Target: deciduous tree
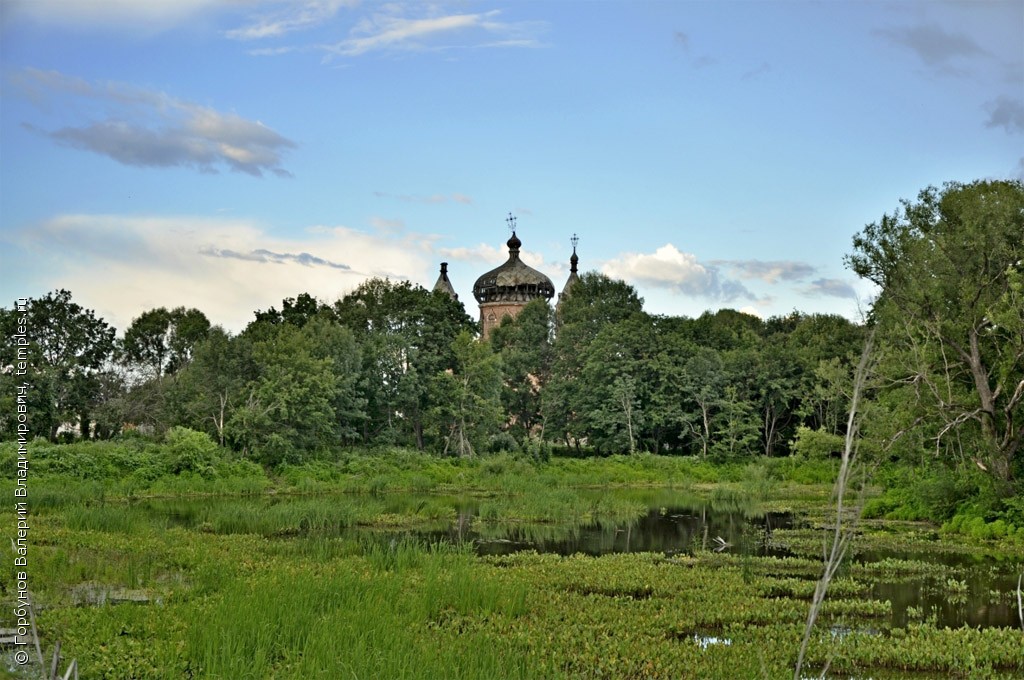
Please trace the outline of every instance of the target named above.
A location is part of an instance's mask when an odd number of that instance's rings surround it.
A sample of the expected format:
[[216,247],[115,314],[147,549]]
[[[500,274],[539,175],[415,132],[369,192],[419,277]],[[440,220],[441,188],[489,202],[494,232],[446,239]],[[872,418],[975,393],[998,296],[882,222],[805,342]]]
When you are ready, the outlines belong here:
[[1017,181],[978,181],[970,184],[948,183],[941,190],[931,186],[920,193],[916,201],[903,201],[899,209],[870,225],[854,238],[854,250],[846,262],[856,273],[880,286],[881,292],[872,309],[872,320],[880,327],[881,369],[914,405],[899,429],[924,428],[937,453],[961,451],[1001,480],[1011,479],[1020,456],[1024,410],[1024,324],[1021,317],[1019,282],[1024,261],[1024,183]]

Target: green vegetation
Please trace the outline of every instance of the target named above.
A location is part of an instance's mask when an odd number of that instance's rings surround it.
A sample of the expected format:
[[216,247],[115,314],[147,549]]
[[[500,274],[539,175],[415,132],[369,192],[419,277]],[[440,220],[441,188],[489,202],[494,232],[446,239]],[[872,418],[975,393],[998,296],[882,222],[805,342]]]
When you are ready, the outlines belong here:
[[[124,501],[77,503],[41,510],[34,523],[33,573],[43,640],[62,639],[64,653],[94,678],[380,677],[384,678],[783,677],[791,671],[820,560],[820,533],[812,528],[774,531],[774,541],[797,547],[789,558],[720,554],[696,547],[692,555],[626,554],[561,556],[529,552],[480,559],[468,545],[426,542],[389,530],[452,523],[451,504],[385,496],[345,495],[292,497],[279,495],[207,503],[181,498],[127,506]],[[892,559],[858,564],[835,580],[807,657],[812,670],[831,660],[832,672],[855,675],[915,672],[1009,678],[1024,671],[1021,632],[1003,628],[938,628],[923,610],[907,623],[894,625],[892,603],[870,598],[871,583],[925,572],[946,585],[951,597],[967,597],[961,568]],[[539,506],[552,529],[626,519],[648,511],[627,492],[561,516],[560,511],[583,496],[564,486],[541,496],[491,496],[481,499],[477,521],[487,525],[524,521]],[[859,545],[869,550],[899,535],[912,546],[934,545],[934,538],[879,529],[871,529]],[[826,499],[792,502],[823,511]],[[581,467],[602,465],[600,461],[566,461]],[[356,534],[342,529],[356,525],[374,530]],[[959,541],[945,544],[949,550],[967,550]],[[743,498],[742,481],[731,487]]]
[[[482,342],[461,303],[413,285],[374,278],[331,305],[302,293],[262,312],[237,336],[227,333],[194,308],[144,311],[121,335],[62,290],[29,300],[25,311],[0,309],[0,334],[23,328],[27,345],[0,344],[0,465],[9,494],[19,467],[18,408],[37,439],[28,444],[36,579],[45,636],[61,638],[94,677],[494,677],[580,677],[781,676],[793,659],[812,578],[821,572],[819,531],[847,429],[855,362],[870,331],[875,343],[856,437],[869,497],[863,499],[868,544],[882,550],[912,542],[920,552],[947,551],[966,538],[972,551],[1001,550],[1016,558],[1024,541],[1024,183],[982,181],[928,188],[855,236],[848,267],[880,288],[864,326],[835,316],[794,314],[765,320],[728,309],[684,319],[652,316],[632,285],[595,273],[584,273],[555,312],[536,301]],[[614,487],[672,488],[740,507],[752,502],[810,513],[812,527],[779,530],[765,540],[790,556],[737,558],[700,551],[696,556],[627,555],[592,558],[524,554],[479,560],[462,547],[354,538],[349,530],[443,530],[463,517],[441,494],[471,498],[481,537],[501,537],[510,524],[535,537],[565,536],[582,526],[614,527],[642,516],[649,506],[632,495],[591,492]],[[940,630],[931,611],[912,611],[905,627],[878,623],[894,612],[891,601],[863,599],[867,582],[913,573],[934,578],[956,606],[972,588],[962,573],[892,556],[839,572],[808,651],[809,663],[844,673],[921,671],[969,676],[1021,673],[1024,647],[1014,630]],[[160,498],[183,505],[170,513],[144,510]],[[233,503],[203,504],[195,496],[234,496]],[[416,502],[396,502],[390,492],[416,493]],[[926,531],[900,523],[929,521]]]

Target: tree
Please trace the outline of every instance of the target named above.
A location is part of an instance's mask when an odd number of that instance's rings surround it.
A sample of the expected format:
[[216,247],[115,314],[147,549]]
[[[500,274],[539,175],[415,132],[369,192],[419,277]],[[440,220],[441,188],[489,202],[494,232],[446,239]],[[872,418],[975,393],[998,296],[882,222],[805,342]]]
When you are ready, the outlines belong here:
[[581,420],[588,407],[581,401],[589,396],[577,384],[583,373],[586,358],[584,352],[604,328],[642,312],[643,301],[629,284],[594,272],[588,272],[583,274],[573,287],[572,295],[566,298],[559,308],[553,352],[551,379],[542,398],[543,411],[547,430],[557,432],[568,444],[574,442],[578,445],[581,438],[585,436],[585,423]]
[[240,404],[247,383],[256,378],[256,369],[252,357],[252,342],[249,336],[233,338],[219,326],[210,329],[205,339],[199,342],[194,349],[192,359],[188,366],[177,374],[177,379],[171,387],[168,399],[174,411],[175,421],[212,435],[221,447],[226,445],[225,429],[236,406]]
[[501,381],[501,360],[499,355],[493,353],[485,342],[475,340],[468,330],[462,330],[452,343],[455,365],[453,369],[440,372],[434,377],[438,384],[433,393],[444,398],[435,401],[433,411],[443,430],[444,454],[452,453],[461,457],[468,457],[481,450],[488,437],[496,433],[502,422],[503,416],[500,399]]
[[255,455],[266,465],[298,461],[310,452],[314,452],[338,441],[338,428],[333,405],[337,397],[337,382],[331,358],[318,358],[310,340],[302,330],[291,324],[271,325],[260,322],[251,328],[251,357],[256,370],[254,377],[246,382],[237,404],[224,427],[226,439],[248,455]]
[[1024,183],[1017,181],[978,181],[970,184],[948,183],[940,190],[932,186],[920,192],[916,202],[902,201],[899,209],[855,235],[847,264],[854,272],[878,285],[881,292],[871,311],[872,321],[880,328],[881,369],[889,377],[890,390],[899,390],[914,406],[903,411],[903,430],[924,428],[937,453],[962,452],[964,440],[972,443],[965,454],[1000,480],[1011,480],[1020,455],[1024,409],[1024,321],[1021,317],[1019,284],[1024,261]]
[[282,311],[278,311],[273,306],[265,311],[256,310],[254,323],[266,322],[272,324],[288,323],[301,328],[311,319],[325,311],[330,314],[330,306],[320,304],[314,297],[307,293],[300,293],[297,297],[284,299],[282,303]]
[[342,441],[349,442],[358,439],[362,424],[366,419],[365,407],[366,401],[362,394],[363,380],[361,351],[351,330],[333,321],[331,314],[321,313],[308,320],[302,328],[302,333],[309,340],[311,355],[317,359],[326,359],[330,361],[335,384],[333,406],[338,438]]
[[651,388],[656,382],[657,339],[651,318],[641,312],[621,321],[605,325],[580,354],[582,366],[575,389],[580,424],[588,437],[599,449],[635,452],[641,439],[647,439],[647,409],[651,402]]
[[717,422],[723,407],[725,384],[724,368],[719,354],[713,349],[703,347],[697,349],[687,360],[680,380],[683,396],[683,401],[687,409],[685,416],[686,422],[699,444],[702,458],[707,456],[717,429]]
[[[29,421],[34,432],[47,434],[51,440],[56,440],[59,426],[77,419],[84,435],[89,437],[90,413],[96,405],[101,389],[101,383],[98,377],[114,349],[114,329],[93,312],[72,301],[71,293],[63,289],[36,299],[28,299],[25,313],[2,309],[2,326],[8,331],[16,318],[25,317],[29,367],[27,379],[31,386]],[[0,366],[14,365],[16,348],[4,342],[0,347]],[[6,332],[6,337],[12,337],[14,332]]]
[[435,375],[442,371],[455,369],[455,361],[452,342],[462,330],[473,332],[476,327],[462,305],[443,293],[431,292],[407,282],[394,282],[384,279],[370,279],[336,303],[333,310],[339,322],[353,331],[362,351],[363,397],[366,401],[366,418],[363,423],[363,439],[408,444],[423,450],[427,444],[424,429],[425,417],[436,397],[430,393]]
[[188,363],[195,345],[206,336],[210,328],[210,322],[200,310],[179,307],[170,312],[162,306],[145,312],[133,320],[120,343],[120,349],[124,359],[141,367],[149,374],[147,378],[161,379],[165,374],[173,373]]
[[493,349],[500,354],[503,371],[502,403],[509,418],[510,427],[522,437],[527,437],[542,424],[542,408],[541,395],[550,377],[552,354],[552,338],[553,318],[552,311],[546,300],[539,298],[528,303],[515,318],[508,317],[491,333],[490,342]]

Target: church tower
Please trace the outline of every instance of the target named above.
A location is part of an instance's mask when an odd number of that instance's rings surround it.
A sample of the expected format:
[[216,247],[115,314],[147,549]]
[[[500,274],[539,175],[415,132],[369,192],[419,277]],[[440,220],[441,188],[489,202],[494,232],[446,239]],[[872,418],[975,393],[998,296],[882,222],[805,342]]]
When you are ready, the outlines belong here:
[[559,296],[556,306],[556,319],[558,318],[560,309],[565,299],[569,297],[573,286],[579,281],[578,270],[578,265],[579,259],[576,251],[576,247],[579,241],[579,237],[574,233],[570,241],[573,247],[573,251],[570,260],[570,274]]
[[458,295],[455,291],[448,276],[448,270],[447,272],[448,263],[443,261],[440,265],[440,275],[432,290],[435,292],[441,292],[446,294],[454,300],[458,302]]
[[516,317],[525,305],[537,298],[551,299],[555,293],[554,285],[547,276],[525,264],[520,258],[520,250],[522,243],[515,233],[515,219],[510,213],[507,222],[512,233],[511,237],[507,242],[509,257],[505,263],[479,277],[473,288],[473,294],[479,305],[482,337],[486,340],[494,328],[500,325],[505,317]]

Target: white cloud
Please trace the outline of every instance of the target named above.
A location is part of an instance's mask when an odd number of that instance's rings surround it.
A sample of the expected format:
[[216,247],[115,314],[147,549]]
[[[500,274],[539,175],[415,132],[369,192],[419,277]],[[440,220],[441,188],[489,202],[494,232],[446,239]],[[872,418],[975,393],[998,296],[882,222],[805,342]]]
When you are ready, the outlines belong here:
[[397,217],[392,219],[374,216],[370,218],[370,226],[380,232],[388,234],[396,234],[402,232],[405,228],[405,221]]
[[659,248],[652,254],[627,253],[604,263],[600,270],[612,277],[672,290],[713,300],[730,301],[740,299],[756,300],[755,296],[739,282],[724,278],[713,264],[706,265],[699,262],[694,254],[679,251],[675,246],[669,243]]
[[353,57],[376,51],[416,51],[449,49],[455,47],[535,47],[539,45],[537,36],[545,26],[540,22],[521,22],[511,23],[498,21],[499,9],[481,13],[447,14],[435,13],[429,16],[407,17],[407,5],[382,5],[382,10],[362,19],[355,24],[347,39],[322,47],[330,54],[345,57]]
[[858,296],[854,288],[849,282],[840,279],[820,278],[810,282],[812,283],[801,291],[806,295],[811,296],[824,296],[841,298],[846,299],[857,300]]
[[223,0],[4,0],[4,11],[9,13],[12,18],[19,19],[23,18],[38,23],[58,25],[73,28],[120,28],[140,30],[164,30],[191,20],[204,13],[223,10],[226,6]]
[[493,246],[482,243],[472,247],[439,248],[438,253],[443,256],[455,260],[468,262],[487,263],[492,263],[497,264],[504,261],[507,257],[507,251]]
[[340,8],[354,6],[358,0],[293,0],[271,12],[258,16],[242,27],[225,32],[226,37],[241,40],[252,40],[278,37],[287,33],[310,28],[323,23],[333,18]]
[[[475,246],[450,248],[442,247],[435,248],[439,256],[453,260],[474,263],[480,268],[480,274],[484,272],[488,264],[496,266],[506,261],[509,256],[507,247],[503,245],[499,247],[481,243]],[[528,265],[544,273],[560,272],[564,269],[564,265],[547,263],[542,254],[525,248],[520,253],[521,260]]]
[[989,114],[989,119],[986,123],[986,127],[1002,127],[1009,133],[1024,133],[1024,100],[1001,96],[994,100],[986,103],[985,107]]
[[159,306],[199,307],[213,321],[237,332],[253,318],[253,311],[279,304],[282,299],[304,292],[331,302],[372,276],[411,277],[417,282],[426,282],[435,268],[432,237],[413,234],[392,238],[342,226],[322,226],[308,229],[305,238],[277,237],[254,221],[188,216],[60,215],[35,226],[19,235],[20,243],[39,264],[39,270],[61,272],[45,283],[50,289],[64,287],[121,330],[143,311]]
[[776,284],[779,280],[788,281],[796,281],[804,279],[816,272],[816,268],[804,262],[794,261],[764,261],[756,260],[712,260],[710,264],[727,266],[731,273],[743,279],[757,279],[769,284]]
[[145,167],[192,167],[204,172],[216,172],[219,166],[256,176],[269,172],[281,176],[291,176],[281,165],[283,152],[295,147],[295,143],[258,121],[172,97],[165,93],[111,82],[95,84],[54,71],[25,69],[15,81],[36,103],[44,103],[55,96],[81,104],[97,103],[105,119],[48,130],[31,127],[61,144],[106,156],[125,165]]

